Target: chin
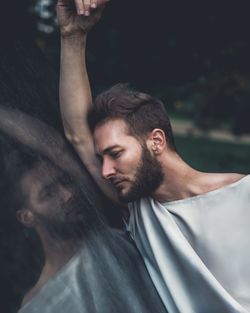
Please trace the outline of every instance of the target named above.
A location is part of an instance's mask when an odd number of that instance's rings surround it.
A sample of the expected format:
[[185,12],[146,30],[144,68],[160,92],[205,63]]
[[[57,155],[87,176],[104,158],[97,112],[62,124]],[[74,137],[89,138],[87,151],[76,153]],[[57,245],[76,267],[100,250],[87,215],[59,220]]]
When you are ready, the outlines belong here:
[[123,198],[124,197],[125,198],[129,195],[130,191],[128,188],[123,188],[119,190],[119,197]]
[[141,197],[135,197],[133,194],[132,196],[128,190],[128,192],[124,192],[119,194],[119,200],[124,203],[127,203],[132,202],[138,199],[139,198]]

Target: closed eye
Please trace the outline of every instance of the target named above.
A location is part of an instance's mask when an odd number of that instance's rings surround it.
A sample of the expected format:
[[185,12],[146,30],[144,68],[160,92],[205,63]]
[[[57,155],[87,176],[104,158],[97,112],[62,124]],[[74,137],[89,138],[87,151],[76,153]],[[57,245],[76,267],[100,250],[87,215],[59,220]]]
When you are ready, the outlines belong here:
[[63,185],[65,187],[71,186],[72,185],[72,181],[69,175],[63,174],[63,175],[59,177],[55,183],[59,183]]
[[96,158],[101,162],[99,163],[103,163],[103,158],[100,154],[96,154]]
[[114,159],[116,159],[120,157],[122,153],[122,151],[112,151],[111,153],[110,151],[110,156]]
[[57,184],[53,183],[52,184],[48,184],[50,185],[44,187],[42,191],[40,193],[40,198],[41,200],[45,200],[47,198],[52,197],[55,193],[56,195],[57,188]]

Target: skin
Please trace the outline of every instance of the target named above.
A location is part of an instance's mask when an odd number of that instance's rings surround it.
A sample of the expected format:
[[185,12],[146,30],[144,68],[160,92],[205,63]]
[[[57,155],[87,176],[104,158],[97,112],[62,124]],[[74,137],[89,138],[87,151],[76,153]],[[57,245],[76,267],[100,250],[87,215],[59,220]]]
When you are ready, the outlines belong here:
[[40,165],[38,168],[34,168],[24,175],[21,182],[22,191],[27,197],[27,209],[44,217],[52,217],[57,215],[60,216],[61,214],[62,208],[74,198],[74,193],[73,189],[62,182],[64,178],[62,173],[58,172],[52,167],[46,168],[46,170],[44,165]]
[[111,183],[117,190],[120,200],[124,202],[129,202],[149,194],[158,187],[161,182],[163,177],[161,164],[157,160],[152,152],[148,148],[146,144],[143,140],[139,141],[129,133],[126,123],[120,119],[112,119],[100,125],[95,129],[94,136],[97,154],[102,163],[102,174],[105,179],[110,181]]
[[95,143],[97,154],[102,160],[102,174],[105,179],[110,180],[119,192],[119,196],[125,195],[131,187],[134,181],[139,162],[141,161],[142,148],[138,141],[132,136],[128,134],[125,122],[118,120],[113,120],[105,123],[95,129],[94,136]]
[[34,168],[33,168],[24,175],[21,181],[21,190],[26,199],[24,208],[19,213],[22,222],[28,226],[35,228],[37,232],[43,233],[48,232],[53,239],[64,240],[73,235],[74,226],[80,223],[82,215],[81,203],[79,194],[67,175],[51,166],[41,164]]

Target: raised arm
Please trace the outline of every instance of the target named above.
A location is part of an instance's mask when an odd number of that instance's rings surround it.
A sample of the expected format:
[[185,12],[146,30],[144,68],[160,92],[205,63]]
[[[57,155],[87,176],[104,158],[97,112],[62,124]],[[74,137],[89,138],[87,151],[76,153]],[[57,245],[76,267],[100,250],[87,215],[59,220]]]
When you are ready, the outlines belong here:
[[[101,175],[101,166],[95,152],[93,138],[87,122],[87,117],[92,105],[92,99],[88,76],[86,68],[85,54],[87,35],[92,26],[100,19],[103,6],[104,0],[97,2],[100,7],[91,12],[90,16],[84,16],[76,13],[81,11],[77,6],[77,0],[76,1],[76,6],[69,0],[59,0],[57,6],[57,12],[61,35],[61,56],[60,79],[60,101],[61,113],[66,137],[76,150],[80,158],[102,191],[112,200],[117,203],[118,199],[115,191],[108,182],[103,179]],[[89,0],[84,0],[90,4]]]

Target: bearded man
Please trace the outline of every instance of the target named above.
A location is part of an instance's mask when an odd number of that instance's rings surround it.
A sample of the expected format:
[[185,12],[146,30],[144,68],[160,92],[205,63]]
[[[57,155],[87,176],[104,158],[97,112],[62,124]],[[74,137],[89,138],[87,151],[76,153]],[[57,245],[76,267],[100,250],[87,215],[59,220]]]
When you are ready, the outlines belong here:
[[[99,95],[92,106],[92,100],[85,63],[85,53],[87,34],[101,12],[101,8],[89,10],[88,1],[80,1],[88,7],[79,15],[71,1],[60,0],[57,9],[61,35],[61,59],[60,98],[62,118],[66,136],[73,145],[85,165],[103,192],[115,202],[121,204],[128,203],[127,228],[140,251],[153,281],[168,311],[172,313],[227,312],[250,312],[250,252],[249,230],[250,226],[250,176],[233,173],[222,174],[200,172],[189,166],[177,153],[169,119],[162,102],[149,95],[129,89],[126,85],[119,84]],[[75,1],[76,9],[79,1]]]

